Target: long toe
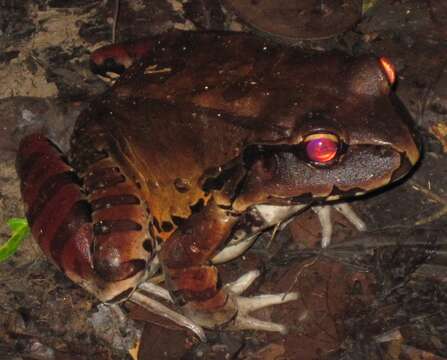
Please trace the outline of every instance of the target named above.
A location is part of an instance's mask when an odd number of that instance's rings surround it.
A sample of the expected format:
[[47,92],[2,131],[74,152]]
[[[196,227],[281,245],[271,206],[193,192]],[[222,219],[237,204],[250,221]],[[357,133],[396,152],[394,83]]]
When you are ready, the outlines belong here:
[[274,305],[283,304],[292,301],[297,300],[299,296],[297,292],[289,292],[291,293],[268,294],[251,297],[236,296],[235,298],[238,308],[238,314],[235,320],[229,325],[229,329],[236,330],[259,330],[273,332],[279,332],[283,334],[287,333],[287,328],[285,325],[267,321],[260,320],[254,317],[249,315],[252,312],[262,308]]
[[250,316],[245,316],[243,317],[239,317],[235,320],[233,325],[231,327],[235,330],[256,330],[274,332],[278,332],[282,334],[287,334],[287,327],[281,324],[276,323],[267,321],[263,321]]
[[281,304],[296,300],[297,300],[299,296],[297,292],[290,292],[288,293],[268,294],[260,295],[252,297],[237,297],[236,300],[238,307],[239,313],[249,313],[269,306]]
[[226,283],[225,287],[228,291],[234,294],[239,295],[243,293],[260,275],[261,274],[259,270],[253,270],[248,272],[235,281],[227,284]]

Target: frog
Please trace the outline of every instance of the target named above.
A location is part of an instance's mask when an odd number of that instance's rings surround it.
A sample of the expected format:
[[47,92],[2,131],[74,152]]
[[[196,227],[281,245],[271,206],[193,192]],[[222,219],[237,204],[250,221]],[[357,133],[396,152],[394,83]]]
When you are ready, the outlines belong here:
[[[337,51],[322,53],[308,52],[247,33],[173,31],[133,43],[113,44],[92,52],[91,69],[102,75],[112,72],[121,74],[112,87],[92,100],[79,116],[72,134],[69,153],[64,155],[53,142],[41,133],[30,134],[21,141],[16,162],[26,214],[34,237],[47,257],[70,279],[109,305],[131,300],[188,326],[204,340],[202,328],[253,329],[286,332],[285,325],[261,320],[249,314],[254,310],[296,300],[298,293],[264,294],[248,298],[241,295],[261,273],[255,269],[232,283],[221,284],[217,264],[241,256],[262,232],[285,223],[306,207],[357,197],[384,187],[405,177],[420,160],[420,148],[409,114],[395,93],[396,73],[389,59],[372,55],[351,56]],[[148,280],[161,270],[167,287],[154,289]],[[157,301],[151,302],[151,296],[158,296],[175,304],[174,311]]]

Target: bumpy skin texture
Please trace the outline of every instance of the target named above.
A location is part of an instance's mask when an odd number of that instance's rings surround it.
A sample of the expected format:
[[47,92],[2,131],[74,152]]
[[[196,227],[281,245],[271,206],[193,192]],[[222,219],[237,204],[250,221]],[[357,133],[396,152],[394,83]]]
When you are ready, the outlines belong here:
[[[72,139],[70,167],[47,139],[37,135],[25,139],[19,151],[18,169],[22,184],[22,191],[33,233],[45,252],[69,277],[97,295],[102,301],[119,301],[129,296],[142,280],[157,243],[162,244],[159,256],[171,294],[193,317],[195,312],[206,313],[217,324],[224,323],[233,317],[238,309],[219,286],[217,269],[209,264],[210,260],[247,218],[246,214],[257,204],[291,205],[336,196],[349,196],[381,187],[404,175],[418,161],[419,151],[406,121],[408,116],[392,93],[385,74],[374,57],[351,58],[339,53],[311,55],[244,34],[231,34],[175,32],[134,44],[108,47],[91,55],[93,68],[101,72],[127,69],[114,86],[90,105],[79,117]],[[328,166],[314,166],[304,157],[303,144],[308,134],[329,133],[338,137],[340,155]]]

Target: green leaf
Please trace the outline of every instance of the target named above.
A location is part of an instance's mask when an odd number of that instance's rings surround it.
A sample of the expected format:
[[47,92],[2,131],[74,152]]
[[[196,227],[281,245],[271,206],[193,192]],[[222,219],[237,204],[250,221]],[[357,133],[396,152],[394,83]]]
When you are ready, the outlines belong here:
[[15,253],[20,245],[23,241],[30,233],[30,229],[26,219],[22,218],[12,218],[7,221],[7,223],[11,230],[12,235],[6,242],[0,246],[0,262],[5,260]]

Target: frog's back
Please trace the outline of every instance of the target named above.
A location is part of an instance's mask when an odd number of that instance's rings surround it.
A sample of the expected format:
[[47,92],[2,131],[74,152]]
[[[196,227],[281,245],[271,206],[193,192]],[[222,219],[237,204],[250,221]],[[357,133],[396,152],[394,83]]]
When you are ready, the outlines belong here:
[[345,57],[337,55],[311,57],[296,50],[283,47],[249,35],[208,33],[173,33],[156,40],[150,57],[142,60],[129,69],[107,93],[91,107],[83,121],[93,123],[106,131],[107,146],[126,172],[138,182],[154,216],[161,222],[170,221],[172,217],[188,218],[195,205],[207,202],[209,195],[203,188],[206,177],[214,175],[238,157],[245,146],[257,143],[286,143],[294,141],[288,138],[297,120],[310,109],[320,109],[320,97],[324,94],[326,101],[331,98],[343,98],[338,76],[334,76],[334,68],[341,68]]
[[[325,98],[343,96],[340,92],[339,78],[333,76],[335,67],[342,69],[343,56],[337,55],[316,57],[245,34],[235,33],[209,33],[175,32],[164,36],[155,45],[150,57],[133,66],[119,79],[117,83],[95,107],[102,108],[107,115],[96,119],[106,119],[104,126],[114,133],[114,141],[127,143],[136,156],[151,163],[145,171],[151,172],[156,167],[157,178],[181,177],[188,180],[194,172],[198,177],[211,168],[223,166],[236,157],[246,144],[286,142],[294,122],[310,109],[321,107],[321,94],[325,93]],[[162,173],[171,174],[162,177]]]

